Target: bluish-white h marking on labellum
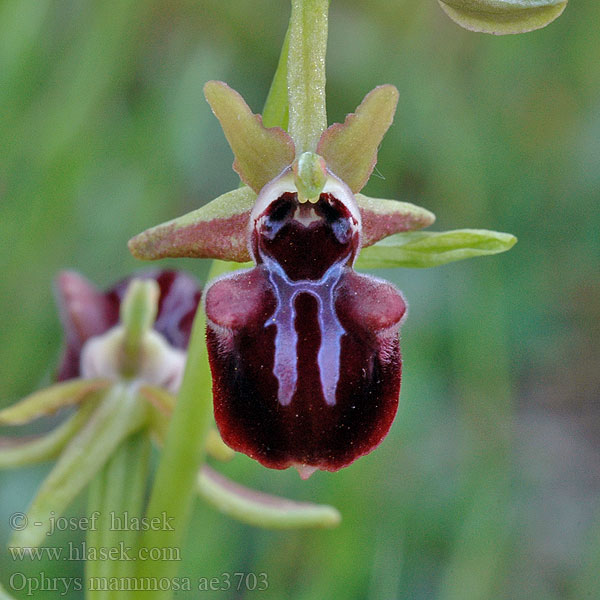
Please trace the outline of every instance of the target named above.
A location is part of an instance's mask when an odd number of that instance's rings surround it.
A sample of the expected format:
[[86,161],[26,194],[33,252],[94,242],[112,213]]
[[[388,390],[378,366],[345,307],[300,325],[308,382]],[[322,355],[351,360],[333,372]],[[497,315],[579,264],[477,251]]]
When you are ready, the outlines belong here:
[[319,371],[323,396],[327,404],[334,405],[339,374],[341,345],[340,340],[345,331],[337,318],[334,305],[334,290],[342,273],[342,266],[338,263],[334,264],[319,281],[313,282],[309,280],[291,281],[280,266],[268,258],[265,262],[269,269],[269,277],[277,299],[277,307],[274,314],[264,326],[274,326],[278,329],[275,338],[275,358],[274,373],[279,383],[278,399],[284,406],[289,404],[296,389],[297,377],[297,335],[295,327],[296,312],[294,308],[295,298],[302,293],[307,293],[316,298],[318,303],[318,318],[321,340],[318,356]]

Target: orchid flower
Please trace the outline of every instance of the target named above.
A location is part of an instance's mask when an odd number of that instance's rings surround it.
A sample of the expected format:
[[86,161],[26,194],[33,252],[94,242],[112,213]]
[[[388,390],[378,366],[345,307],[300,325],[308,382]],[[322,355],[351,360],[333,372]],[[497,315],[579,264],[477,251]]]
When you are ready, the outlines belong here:
[[0,438],[0,467],[9,468],[57,458],[56,463],[27,511],[29,526],[16,531],[12,544],[27,547],[37,546],[49,531],[51,514],[59,515],[107,462],[119,445],[139,431],[156,429],[158,408],[156,399],[177,392],[185,364],[185,349],[189,339],[192,321],[201,296],[199,288],[191,277],[172,271],[146,273],[122,281],[103,293],[76,272],[63,272],[57,278],[56,293],[66,340],[65,348],[57,375],[58,383],[36,392],[0,412],[0,425],[19,426],[69,407],[75,410],[52,431],[33,437],[5,436]]
[[431,266],[465,257],[507,250],[516,240],[513,236],[474,229],[442,233],[418,232],[435,221],[432,212],[407,202],[371,198],[360,193],[374,169],[379,146],[394,117],[399,92],[391,84],[376,87],[344,122],[326,127],[324,83],[324,41],[317,30],[307,35],[308,22],[292,17],[287,64],[288,129],[266,126],[261,116],[253,113],[241,96],[223,82],[211,81],[204,88],[205,96],[222,127],[235,158],[233,166],[244,184],[193,212],[143,232],[130,241],[130,250],[139,259],[152,260],[168,257],[210,258],[245,263],[252,260],[254,267],[220,277],[205,289],[208,352],[213,381],[214,417],[225,444],[273,469],[295,467],[304,478],[317,469],[334,471],[346,466],[378,445],[387,434],[397,411],[401,377],[399,331],[407,306],[401,293],[391,283],[354,271],[355,266]]

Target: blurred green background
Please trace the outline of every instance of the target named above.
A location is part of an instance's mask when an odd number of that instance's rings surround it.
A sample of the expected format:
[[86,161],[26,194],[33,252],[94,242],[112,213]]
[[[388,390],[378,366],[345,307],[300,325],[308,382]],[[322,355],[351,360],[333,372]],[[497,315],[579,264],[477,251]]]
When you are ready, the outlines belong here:
[[[435,229],[482,227],[515,233],[520,241],[509,253],[422,271],[404,270],[377,272],[402,288],[411,306],[403,331],[404,374],[401,407],[391,433],[378,450],[338,474],[317,473],[305,483],[293,472],[270,472],[242,456],[220,469],[246,484],[291,497],[335,504],[345,516],[341,527],[331,531],[273,532],[251,529],[197,504],[181,574],[195,578],[238,572],[267,572],[270,589],[262,592],[208,592],[201,597],[278,599],[543,600],[600,598],[600,305],[598,200],[600,196],[600,2],[571,2],[563,16],[545,29],[521,36],[493,37],[463,31],[447,19],[433,0],[332,0],[328,68],[329,121],[340,121],[375,84],[390,82],[401,90],[396,121],[383,143],[377,169],[365,193],[417,202],[438,214]],[[0,403],[6,404],[49,381],[62,344],[51,283],[60,269],[73,267],[103,287],[143,266],[129,256],[125,242],[139,231],[193,209],[237,185],[230,150],[201,93],[206,79],[222,79],[241,92],[255,111],[262,109],[290,12],[282,0],[4,0],[0,2]],[[7,557],[8,514],[25,509],[48,466],[0,474],[0,578],[5,586],[12,571],[49,576],[81,575],[81,563],[15,563]],[[204,278],[207,265],[202,261],[164,261]],[[54,546],[79,537],[71,533],[51,539]],[[86,511],[83,497],[71,514]],[[57,593],[38,593],[36,597],[59,598]]]

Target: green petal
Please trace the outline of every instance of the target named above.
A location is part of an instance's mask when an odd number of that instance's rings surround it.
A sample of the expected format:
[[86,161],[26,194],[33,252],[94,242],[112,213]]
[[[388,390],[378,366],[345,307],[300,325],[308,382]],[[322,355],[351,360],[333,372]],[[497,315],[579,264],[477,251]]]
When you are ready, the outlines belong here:
[[25,547],[36,547],[44,541],[51,527],[50,516],[59,517],[72,501],[105,463],[124,438],[141,427],[146,419],[145,405],[140,402],[132,386],[115,385],[107,394],[86,424],[65,448],[58,461],[40,488],[27,513],[28,525],[25,529],[15,532],[10,546]]
[[57,384],[33,393],[15,404],[0,411],[0,424],[13,425],[18,425],[26,423],[34,419],[54,413],[59,409],[80,402],[87,395],[93,392],[107,387],[112,382],[102,379],[76,379]]
[[523,33],[544,27],[557,18],[564,10],[567,4],[567,0],[438,0],[441,7],[451,19],[464,28],[473,31],[501,35]]
[[331,506],[297,502],[249,489],[231,481],[208,467],[204,466],[201,470],[198,479],[198,489],[200,496],[224,514],[250,525],[259,527],[275,529],[310,528],[329,528],[337,526],[341,520],[341,516],[337,509]]
[[292,0],[292,7],[289,30],[289,44],[287,74],[289,109],[289,131],[294,141],[298,157],[306,151],[315,152],[321,134],[327,127],[325,84],[326,80],[325,63],[327,41],[329,0]]
[[278,127],[268,129],[263,126],[261,116],[253,114],[241,95],[221,81],[209,81],[204,88],[205,96],[220,123],[235,157],[233,167],[243,181],[258,193],[263,186],[275,177],[294,161],[295,153],[293,141],[287,133]]
[[95,402],[89,400],[76,411],[77,412],[54,429],[47,433],[26,438],[20,437],[0,437],[0,469],[15,468],[49,460],[56,458],[65,446],[89,418],[96,406]]
[[464,229],[444,232],[419,232],[401,233],[387,238],[370,247],[363,250],[357,259],[356,266],[362,268],[389,268],[398,267],[419,268],[432,267],[463,259],[500,253],[510,249],[517,241],[516,237],[510,234],[485,230]]
[[361,194],[355,194],[355,198],[361,213],[362,227],[362,244],[363,248],[374,244],[380,240],[397,233],[419,229],[429,226],[435,221],[435,215],[431,212],[414,204],[393,200],[371,198]]
[[392,85],[381,85],[367,94],[354,113],[348,115],[343,124],[333,124],[323,134],[318,145],[317,152],[325,159],[330,170],[341,179],[356,193],[366,184],[377,161],[377,150],[394,117],[398,99],[398,90]]
[[144,260],[154,260],[169,257],[214,258],[226,261],[245,262],[250,260],[247,244],[247,228],[250,214],[257,196],[249,187],[245,186],[222,195],[204,206],[185,215],[149,229],[137,235],[129,241],[129,249],[136,258]]

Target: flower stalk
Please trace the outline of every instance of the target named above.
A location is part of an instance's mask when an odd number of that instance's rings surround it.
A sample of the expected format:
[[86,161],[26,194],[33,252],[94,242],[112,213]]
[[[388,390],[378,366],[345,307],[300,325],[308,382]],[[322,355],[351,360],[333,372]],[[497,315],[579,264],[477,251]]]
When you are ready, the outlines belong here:
[[328,16],[329,0],[292,0],[292,8],[289,33],[289,50],[287,68],[287,80],[289,104],[289,132],[294,142],[297,156],[308,151],[315,152],[320,136],[327,126],[325,87],[326,76],[325,67],[328,27]]
[[[88,515],[98,515],[96,526],[88,530],[86,540],[88,549],[96,550],[100,548],[131,548],[133,552],[138,549],[139,533],[133,528],[122,530],[116,527],[114,517],[123,522],[125,516],[135,519],[142,517],[150,463],[150,444],[148,436],[141,432],[132,436],[121,444],[104,467],[96,476],[90,487],[88,499]],[[135,560],[115,560],[111,558],[88,557],[85,564],[85,576],[88,583],[87,596],[90,600],[123,600],[132,595],[123,590],[115,591],[104,588],[100,583],[115,578],[131,578],[135,576]]]
[[[172,529],[149,530],[142,535],[139,546],[148,548],[161,547],[181,547],[184,541],[193,501],[196,495],[196,478],[204,458],[208,433],[212,418],[211,378],[208,363],[206,345],[204,341],[206,322],[204,312],[200,306],[194,320],[184,376],[167,433],[165,443],[154,482],[146,515],[150,519],[166,515],[172,525]],[[148,560],[139,563],[138,577],[172,577],[177,573],[178,563],[173,561]],[[232,264],[221,261],[214,261],[209,272],[209,280],[231,270]],[[170,598],[170,592],[157,591],[148,593],[149,598]]]

